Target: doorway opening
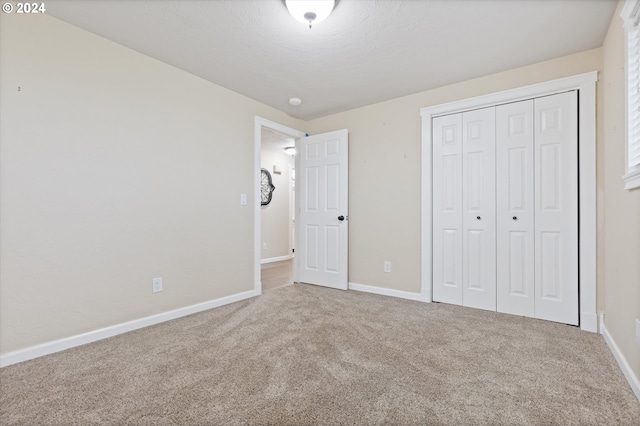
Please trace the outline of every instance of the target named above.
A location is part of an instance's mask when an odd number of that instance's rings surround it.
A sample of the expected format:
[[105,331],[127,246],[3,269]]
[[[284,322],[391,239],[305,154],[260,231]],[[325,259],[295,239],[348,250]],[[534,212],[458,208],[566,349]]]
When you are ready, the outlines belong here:
[[[296,140],[306,135],[304,133],[256,116],[254,130],[254,145],[255,149],[254,168],[255,195],[254,236],[255,249],[254,256],[254,290],[259,294],[264,290],[279,287],[293,283],[295,274],[294,255],[294,223],[295,189],[294,176],[295,170],[294,157],[285,152],[285,148],[294,146]],[[269,196],[262,197],[262,183],[264,177],[274,188]]]
[[261,133],[261,242],[261,279],[263,291],[293,284],[294,266],[293,262],[294,252],[294,215],[295,183],[294,179],[295,165],[295,147],[295,139],[274,130],[263,127]]

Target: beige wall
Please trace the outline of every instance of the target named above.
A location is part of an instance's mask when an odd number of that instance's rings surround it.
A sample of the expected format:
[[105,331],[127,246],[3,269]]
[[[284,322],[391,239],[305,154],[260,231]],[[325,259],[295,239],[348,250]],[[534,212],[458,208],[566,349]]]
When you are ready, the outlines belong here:
[[[263,144],[261,155],[262,167],[268,170],[271,174],[275,188],[271,203],[265,206],[261,206],[261,242],[267,244],[266,250],[261,245],[261,258],[266,259],[289,256],[289,244],[290,188],[289,184],[290,178],[290,170],[289,165],[293,163],[293,159],[277,146]],[[276,163],[282,167],[282,174],[274,173],[273,167]]]
[[[253,289],[253,201],[254,121],[254,114],[297,129],[301,122],[257,102],[45,15],[2,14],[0,24],[0,198],[0,350],[2,354],[96,329]],[[151,293],[151,280],[158,275],[164,278],[164,292]],[[240,206],[240,193],[248,194],[249,206]]]
[[[349,215],[349,282],[416,293],[420,293],[420,247],[421,119],[418,109],[426,107],[601,69],[601,48],[435,89],[314,120],[305,126],[313,134],[344,128],[349,128],[349,182],[350,186]],[[386,259],[393,262],[392,273],[383,273],[383,263]]]
[[640,188],[631,191],[623,189],[623,182],[621,178],[625,172],[625,80],[624,31],[620,13],[623,2],[621,2],[614,16],[603,46],[603,69],[601,81],[601,98],[602,112],[599,117],[600,132],[599,153],[600,157],[598,187],[603,196],[603,212],[602,219],[599,223],[599,240],[600,248],[598,266],[601,271],[599,284],[604,290],[604,315],[605,325],[637,377],[640,377],[640,347],[635,340],[635,320],[640,318]]

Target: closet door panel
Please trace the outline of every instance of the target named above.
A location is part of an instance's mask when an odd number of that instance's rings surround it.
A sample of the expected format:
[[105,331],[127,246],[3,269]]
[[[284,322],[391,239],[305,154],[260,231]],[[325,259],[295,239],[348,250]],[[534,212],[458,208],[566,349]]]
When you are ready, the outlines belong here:
[[433,134],[433,283],[433,301],[457,304],[462,304],[462,151],[462,114],[434,118],[432,122]]
[[497,260],[497,311],[530,317],[534,317],[534,206],[534,107],[533,100],[496,106],[496,152]]
[[463,305],[483,309],[496,310],[496,281],[495,190],[495,108],[491,107],[463,113],[462,173],[463,213]]
[[535,121],[535,202],[536,206],[535,219],[535,317],[575,325],[579,323],[578,302],[578,168],[577,154],[578,146],[577,92],[575,91],[534,99]]

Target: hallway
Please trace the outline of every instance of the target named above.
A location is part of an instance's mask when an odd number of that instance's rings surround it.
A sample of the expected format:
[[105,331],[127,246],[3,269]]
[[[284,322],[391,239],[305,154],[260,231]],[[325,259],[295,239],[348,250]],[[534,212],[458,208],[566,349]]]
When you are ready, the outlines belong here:
[[261,273],[262,291],[266,291],[272,289],[292,285],[294,281],[294,259],[291,259],[283,261],[261,264]]

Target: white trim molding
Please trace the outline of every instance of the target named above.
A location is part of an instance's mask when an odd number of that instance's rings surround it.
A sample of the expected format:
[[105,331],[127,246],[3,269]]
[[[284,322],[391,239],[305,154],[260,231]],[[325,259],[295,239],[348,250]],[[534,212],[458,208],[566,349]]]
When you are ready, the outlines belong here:
[[601,328],[601,334],[603,335],[604,339],[607,344],[634,393],[637,399],[640,401],[640,381],[637,377],[613,338],[602,321]]
[[288,255],[276,257],[261,259],[261,264],[266,264],[271,263],[288,260],[293,259],[293,255]]
[[599,332],[599,323],[598,314],[590,312],[580,311],[580,324],[582,329],[587,330],[593,332]]
[[640,188],[640,114],[638,110],[640,106],[640,6],[640,0],[626,0],[620,15],[624,23],[625,37],[625,163],[623,179],[625,190]]
[[193,305],[119,324],[41,344],[20,350],[0,355],[0,368],[33,359],[90,343],[132,331],[190,315],[257,296],[255,290],[251,290]]
[[351,290],[387,296],[396,297],[398,298],[424,302],[426,301],[421,293],[416,293],[397,290],[361,284],[353,283],[349,282],[348,285],[348,289]]
[[640,188],[640,169],[638,169],[638,170],[630,172],[623,176],[624,184],[625,182],[624,188],[628,190],[638,188]]
[[422,262],[421,294],[424,301],[432,302],[432,134],[431,123],[433,118],[438,116],[560,93],[572,90],[579,90],[579,218],[580,222],[579,241],[580,258],[579,262],[580,286],[580,328],[587,331],[597,332],[596,293],[596,83],[599,75],[595,71],[587,73],[472,98],[434,106],[421,109],[422,123],[422,178],[421,182],[422,234]]

